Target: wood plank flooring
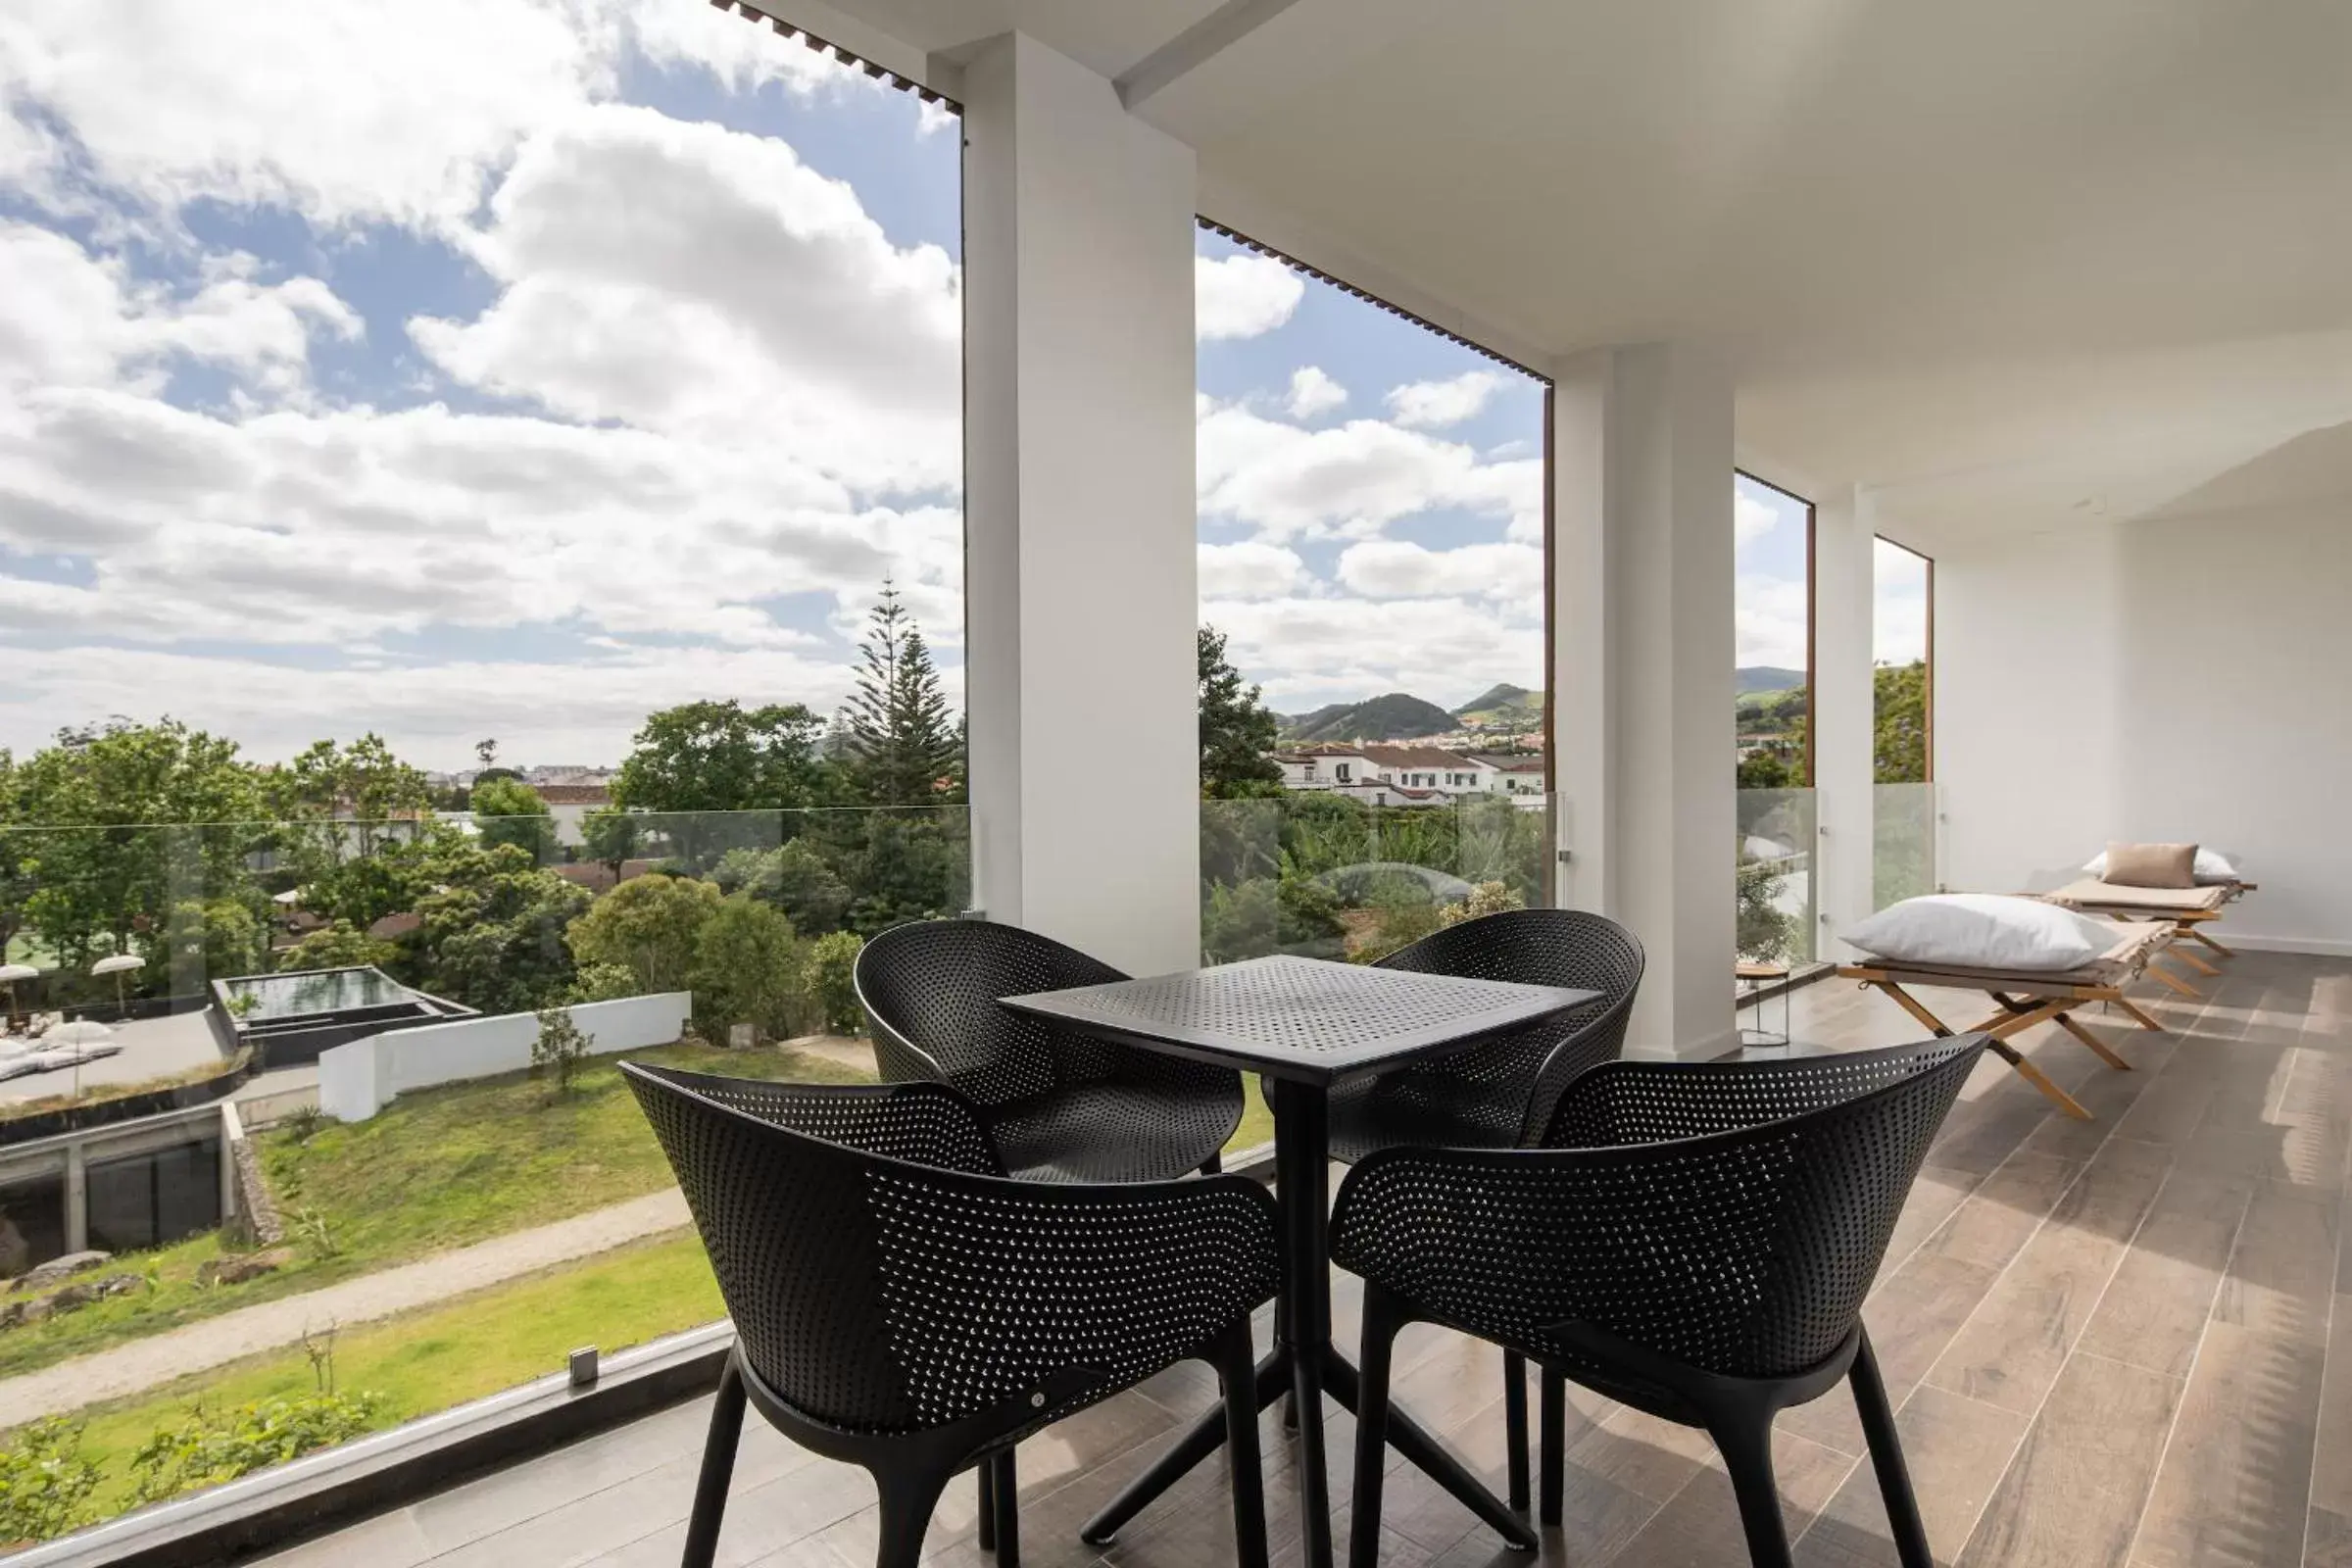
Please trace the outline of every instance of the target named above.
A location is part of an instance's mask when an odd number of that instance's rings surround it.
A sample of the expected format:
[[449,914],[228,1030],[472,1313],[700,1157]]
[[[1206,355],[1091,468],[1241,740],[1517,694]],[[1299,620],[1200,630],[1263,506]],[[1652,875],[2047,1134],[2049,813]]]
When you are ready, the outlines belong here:
[[[1867,1310],[1938,1561],[1970,1568],[2352,1568],[2352,1257],[2341,1245],[2352,1120],[2352,961],[2243,954],[2193,1002],[2149,989],[2165,1037],[2094,1016],[2090,1021],[2136,1068],[2119,1073],[2046,1026],[2018,1044],[2098,1118],[2075,1123],[1990,1056],[1974,1075],[1916,1186]],[[699,1400],[266,1559],[276,1568],[636,1567],[676,1562],[708,1407]],[[1566,1520],[1534,1560],[1510,1552],[1415,1472],[1392,1464],[1381,1560],[1397,1568],[1657,1568],[1743,1561],[1728,1482],[1703,1439],[1578,1393],[1570,1419]],[[1075,1527],[1213,1396],[1213,1379],[1186,1366],[1032,1441],[1021,1449],[1023,1557],[1039,1568],[1209,1568],[1233,1560],[1222,1465],[1204,1464],[1102,1552],[1079,1543]],[[861,1474],[798,1451],[752,1418],[718,1560],[732,1568],[864,1568],[876,1543],[873,1490]],[[1892,1563],[1887,1525],[1842,1392],[1783,1417],[1778,1457],[1785,1507],[1804,1568]],[[1399,1342],[1397,1398],[1499,1488],[1503,1467],[1498,1356],[1489,1348],[1422,1328]],[[1915,1038],[1917,1028],[1885,999],[1831,981],[1795,995],[1796,1049],[1847,1049]],[[1297,1488],[1278,1420],[1263,1426],[1276,1563],[1297,1564]],[[979,1568],[971,1487],[959,1483],[937,1512],[926,1548],[936,1564]],[[1334,1407],[1329,1424],[1337,1535],[1344,1547],[1352,1423]],[[1354,1295],[1344,1275],[1336,1287],[1341,1335],[1352,1340]],[[1968,998],[1928,996],[1939,1012],[1970,1017]]]

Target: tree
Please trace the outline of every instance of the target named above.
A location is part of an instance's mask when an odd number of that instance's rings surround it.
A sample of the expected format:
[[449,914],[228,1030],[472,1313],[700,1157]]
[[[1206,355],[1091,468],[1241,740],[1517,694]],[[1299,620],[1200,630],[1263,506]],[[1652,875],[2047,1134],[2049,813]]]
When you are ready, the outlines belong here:
[[637,852],[639,833],[639,817],[626,809],[615,807],[601,808],[585,813],[581,821],[582,838],[591,857],[610,869],[616,887],[621,880],[626,863]]
[[594,902],[593,906],[569,924],[564,935],[576,962],[583,964],[614,964],[628,968],[645,994],[685,988],[693,968],[703,927],[722,899],[715,885],[695,878],[650,875],[626,881]]
[[166,924],[164,941],[151,957],[150,968],[161,965],[164,991],[171,992],[174,975],[220,978],[251,974],[262,969],[266,946],[261,922],[247,904],[232,896],[208,900],[189,900],[173,905]]
[[820,1013],[824,1027],[831,1033],[855,1036],[862,1030],[863,1018],[855,984],[855,968],[864,941],[856,932],[842,931],[823,936],[810,945],[805,964],[806,985]]
[[476,781],[468,800],[481,840],[486,845],[512,845],[528,853],[536,863],[544,863],[556,857],[557,835],[551,810],[535,789],[515,778],[498,777]]
[[699,1032],[714,1044],[726,1044],[734,1024],[751,1024],[758,1038],[791,1038],[807,1008],[808,994],[803,948],[790,919],[768,905],[740,893],[719,900],[700,925],[689,981]]
[[1226,658],[1227,636],[1212,626],[1200,626],[1197,633],[1201,793],[1210,798],[1236,798],[1280,792],[1282,770],[1270,755],[1277,743],[1276,716],[1261,704],[1261,687],[1248,684]]
[[779,909],[803,934],[818,934],[838,928],[852,900],[851,891],[820,853],[807,839],[795,839],[771,851],[736,850],[723,857],[713,875],[723,890],[742,892]]
[[562,1097],[571,1092],[577,1067],[593,1045],[593,1038],[581,1032],[567,1004],[555,1004],[536,1009],[538,1031],[532,1043],[531,1056],[533,1072],[546,1070],[553,1079],[553,1095]]
[[339,919],[311,933],[280,954],[277,966],[281,972],[385,965],[397,959],[400,951],[394,944],[373,938],[348,921]]
[[421,921],[415,940],[425,988],[489,1012],[531,1011],[567,994],[576,967],[565,938],[568,927],[588,909],[592,896],[555,873],[536,866],[526,853],[513,846],[481,846],[436,840],[420,865],[435,890],[418,899],[415,910]]
[[431,807],[430,789],[422,772],[398,759],[381,737],[370,731],[345,749],[331,740],[319,740],[270,775],[270,807],[279,817],[311,825],[302,838],[307,851],[330,863],[341,861],[349,851],[364,856],[374,852],[389,822],[415,819]]
[[1902,665],[1881,664],[1874,669],[1874,776],[1877,783],[1923,783],[1928,777],[1928,670],[1924,660]]
[[1774,862],[1740,854],[1736,872],[1736,949],[1740,959],[1766,963],[1786,961],[1796,936],[1797,918],[1780,907],[1776,898],[1784,878]]
[[494,766],[498,744],[494,738],[485,738],[475,743],[474,748],[479,769],[486,771]]
[[636,735],[613,784],[616,804],[633,810],[669,813],[791,808],[819,804],[823,774],[816,748],[824,723],[802,705],[776,705],[748,710],[732,699],[685,704],[651,714]]
[[84,967],[95,954],[129,951],[134,933],[157,934],[173,905],[189,898],[227,897],[248,883],[247,858],[260,842],[260,794],[254,772],[240,758],[235,744],[169,718],[148,726],[124,720],[60,732],[55,743],[13,766],[9,791],[24,831],[8,835],[8,873],[22,893],[21,920],[42,933],[67,967]]
[[868,805],[930,805],[955,798],[960,789],[961,744],[945,692],[919,628],[901,603],[896,587],[886,579],[869,620],[855,691],[847,708],[849,756],[859,800]]

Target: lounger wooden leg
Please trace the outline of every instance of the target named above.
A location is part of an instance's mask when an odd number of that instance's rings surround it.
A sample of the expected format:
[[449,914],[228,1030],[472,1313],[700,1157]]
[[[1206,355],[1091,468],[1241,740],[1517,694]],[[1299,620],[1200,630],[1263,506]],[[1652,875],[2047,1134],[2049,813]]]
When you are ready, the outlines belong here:
[[2062,1110],[2074,1118],[2086,1121],[2093,1118],[2088,1111],[2045,1075],[2037,1066],[2026,1059],[2002,1039],[1995,1039],[1989,1042],[1991,1049]]
[[2166,1033],[2165,1026],[2133,1003],[2119,994],[2107,1000],[2116,1007],[2134,1020],[2143,1028],[2153,1032]]
[[2143,972],[2184,999],[2203,1001],[2202,995],[2193,986],[2168,970],[2154,959],[2149,959]]
[[2117,1054],[2086,1027],[2079,1022],[2069,1013],[2062,1012],[2056,1015],[2055,1022],[2088,1048],[2111,1067],[2126,1071],[2132,1070],[2131,1063]]
[[2224,957],[2233,957],[2237,956],[2235,952],[2209,935],[2201,928],[2190,928],[2187,935]]
[[1950,1037],[1953,1031],[1945,1025],[1929,1009],[1898,985],[1890,982],[1879,982],[1879,987],[1899,1004],[1915,1019],[1938,1038]]
[[2198,973],[2210,977],[2218,977],[2221,971],[2201,956],[2177,944],[2170,950],[2173,956]]

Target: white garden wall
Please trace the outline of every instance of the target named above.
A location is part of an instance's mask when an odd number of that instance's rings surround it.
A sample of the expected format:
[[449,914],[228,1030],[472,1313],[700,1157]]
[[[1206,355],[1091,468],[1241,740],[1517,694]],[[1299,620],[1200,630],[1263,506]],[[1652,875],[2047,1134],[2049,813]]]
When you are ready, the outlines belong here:
[[[380,1034],[324,1052],[319,1058],[319,1110],[347,1123],[369,1119],[401,1094],[435,1085],[494,1076],[528,1068],[539,1026],[535,1013],[518,1013],[478,1017]],[[575,1005],[567,1009],[595,1054],[671,1044],[680,1039],[691,1010],[691,993],[672,992]]]

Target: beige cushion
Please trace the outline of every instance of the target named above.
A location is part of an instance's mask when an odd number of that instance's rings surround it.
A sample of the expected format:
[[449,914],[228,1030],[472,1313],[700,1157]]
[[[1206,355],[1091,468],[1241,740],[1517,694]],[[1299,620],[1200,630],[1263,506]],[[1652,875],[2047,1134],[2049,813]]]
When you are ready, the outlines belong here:
[[2215,885],[2181,889],[2135,888],[2084,878],[2040,896],[2052,902],[2079,907],[2111,910],[2139,911],[2149,918],[2160,912],[2219,910],[2237,896],[2238,887]]
[[2117,885],[2148,888],[2184,889],[2197,885],[2194,873],[2197,846],[2190,844],[2109,844],[2104,881]]

